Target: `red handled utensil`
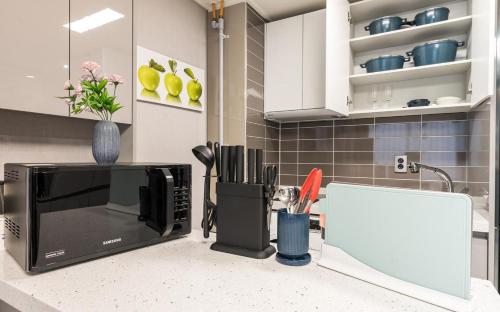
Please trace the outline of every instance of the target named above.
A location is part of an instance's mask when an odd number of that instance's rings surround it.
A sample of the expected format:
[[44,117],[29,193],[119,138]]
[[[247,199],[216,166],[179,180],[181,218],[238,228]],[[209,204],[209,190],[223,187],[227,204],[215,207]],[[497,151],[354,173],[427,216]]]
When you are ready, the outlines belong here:
[[315,202],[318,196],[320,188],[321,188],[322,176],[322,171],[320,168],[316,173],[314,177],[313,183],[307,203],[304,210],[304,213],[309,214],[311,208],[313,203]]
[[317,168],[313,168],[310,172],[303,184],[300,190],[300,195],[298,205],[295,210],[294,213],[299,213],[305,209],[305,206],[307,202],[307,199],[311,190],[313,183],[314,177],[316,173],[318,170]]

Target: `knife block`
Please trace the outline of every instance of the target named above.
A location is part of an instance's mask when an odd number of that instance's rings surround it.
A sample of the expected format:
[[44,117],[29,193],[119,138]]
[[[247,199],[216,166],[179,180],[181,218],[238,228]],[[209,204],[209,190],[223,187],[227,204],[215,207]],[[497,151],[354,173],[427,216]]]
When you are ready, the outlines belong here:
[[216,242],[210,247],[213,250],[252,258],[261,259],[267,258],[276,252],[274,247],[270,245],[270,232],[267,225],[267,201],[263,184],[223,183],[219,181],[216,185],[217,202],[216,219],[217,230],[216,235]]

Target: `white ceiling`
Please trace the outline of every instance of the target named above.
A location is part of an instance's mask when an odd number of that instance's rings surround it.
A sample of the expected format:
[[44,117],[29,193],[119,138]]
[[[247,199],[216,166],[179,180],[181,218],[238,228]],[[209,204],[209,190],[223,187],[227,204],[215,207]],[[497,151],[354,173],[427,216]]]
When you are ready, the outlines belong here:
[[[225,3],[226,7],[242,2],[247,2],[266,19],[271,20],[276,20],[309,12],[324,8],[326,5],[326,0],[226,0]],[[195,1],[210,10],[211,0],[195,0]]]

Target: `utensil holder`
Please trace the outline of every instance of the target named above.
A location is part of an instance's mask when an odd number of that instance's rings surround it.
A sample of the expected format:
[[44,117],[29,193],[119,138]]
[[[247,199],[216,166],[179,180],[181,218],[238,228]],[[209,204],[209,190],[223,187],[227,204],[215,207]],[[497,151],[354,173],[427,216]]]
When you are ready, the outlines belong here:
[[216,222],[217,228],[216,237],[216,241],[211,247],[212,250],[229,253],[252,258],[261,259],[267,258],[276,252],[274,247],[269,244],[270,238],[270,232],[267,225],[267,199],[265,195],[264,185],[260,184],[226,183],[219,182],[216,184],[217,202],[217,209]]
[[278,211],[278,238],[277,240],[278,252],[276,256],[277,261],[283,264],[296,266],[305,265],[311,261],[311,257],[308,252],[309,248],[309,214],[294,214],[288,213],[287,209],[282,209]]

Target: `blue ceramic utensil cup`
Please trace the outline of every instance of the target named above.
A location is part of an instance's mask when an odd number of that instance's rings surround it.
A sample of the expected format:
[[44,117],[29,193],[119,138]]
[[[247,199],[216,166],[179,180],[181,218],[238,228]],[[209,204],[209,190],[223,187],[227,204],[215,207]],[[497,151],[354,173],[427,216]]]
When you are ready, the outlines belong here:
[[309,248],[309,214],[294,214],[288,213],[287,209],[282,209],[278,211],[278,237],[277,242],[278,252],[276,256],[277,261],[286,265],[299,266],[308,264],[311,260],[311,256],[308,252]]

